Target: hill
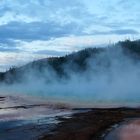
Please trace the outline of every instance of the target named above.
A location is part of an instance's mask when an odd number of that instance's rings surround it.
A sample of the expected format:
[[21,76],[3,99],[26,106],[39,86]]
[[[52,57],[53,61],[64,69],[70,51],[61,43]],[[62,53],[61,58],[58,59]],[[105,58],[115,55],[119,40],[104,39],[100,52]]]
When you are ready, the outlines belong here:
[[[8,83],[10,84],[15,82],[20,83],[18,82],[23,82],[23,79],[27,78],[28,79],[32,76],[30,75],[37,77],[38,79],[43,78],[47,82],[51,82],[51,78],[54,77],[58,80],[62,79],[60,78],[64,78],[66,79],[70,77],[69,73],[72,73],[77,74],[86,72],[91,62],[94,66],[91,71],[97,71],[105,68],[109,68],[111,66],[112,60],[116,60],[121,61],[120,58],[120,51],[122,57],[122,54],[126,57],[136,62],[138,62],[140,57],[140,40],[133,41],[127,40],[126,41],[122,41],[110,46],[102,48],[88,48],[65,56],[59,57],[52,57],[35,61],[18,68],[14,67],[15,68],[10,68],[8,71],[0,73],[0,82],[3,83]],[[98,69],[95,68],[98,67]]]

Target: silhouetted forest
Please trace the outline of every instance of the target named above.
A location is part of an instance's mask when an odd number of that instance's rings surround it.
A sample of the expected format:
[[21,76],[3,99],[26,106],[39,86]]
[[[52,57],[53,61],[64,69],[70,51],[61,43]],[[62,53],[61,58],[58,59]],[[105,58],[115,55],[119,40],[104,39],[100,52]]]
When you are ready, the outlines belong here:
[[[67,78],[69,77],[68,72],[68,70],[74,73],[85,72],[88,67],[88,65],[87,60],[92,57],[92,61],[94,61],[94,58],[97,58],[99,54],[109,51],[109,53],[115,53],[118,49],[122,49],[123,53],[136,61],[139,61],[140,55],[140,40],[130,41],[131,40],[127,40],[125,41],[121,41],[115,44],[102,48],[87,48],[83,50],[67,55],[60,57],[52,57],[35,61],[27,64],[21,67],[15,68],[17,67],[10,68],[8,71],[0,73],[0,82],[8,83],[10,84],[14,82],[18,82],[16,83],[22,82],[25,76],[30,75],[30,74],[35,75],[39,78],[42,77],[46,79],[46,81],[49,81],[48,76],[48,75],[50,71],[55,75],[59,78]],[[102,66],[102,62],[97,63]],[[107,60],[103,60],[101,61],[106,61]],[[48,70],[49,68],[49,72]]]

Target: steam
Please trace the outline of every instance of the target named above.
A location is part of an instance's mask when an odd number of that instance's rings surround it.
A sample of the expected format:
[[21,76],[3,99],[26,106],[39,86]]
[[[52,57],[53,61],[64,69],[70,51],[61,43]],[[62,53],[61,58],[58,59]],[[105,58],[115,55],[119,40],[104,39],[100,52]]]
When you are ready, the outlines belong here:
[[48,66],[43,72],[43,74],[36,70],[31,68],[27,71],[25,75],[22,83],[18,83],[10,85],[1,85],[1,93],[16,94],[27,95],[39,97],[47,100],[61,102],[76,105],[80,105],[85,107],[90,106],[94,107],[94,106],[102,104],[133,105],[139,105],[140,101],[140,63],[139,61],[124,53],[120,46],[116,47],[106,48],[106,50],[101,52],[97,54],[94,54],[86,60],[87,67],[86,70],[81,72],[74,63],[69,63],[73,61],[72,60],[67,63],[63,65],[64,72],[67,73],[68,78],[64,77],[58,77],[56,73],[52,68]]

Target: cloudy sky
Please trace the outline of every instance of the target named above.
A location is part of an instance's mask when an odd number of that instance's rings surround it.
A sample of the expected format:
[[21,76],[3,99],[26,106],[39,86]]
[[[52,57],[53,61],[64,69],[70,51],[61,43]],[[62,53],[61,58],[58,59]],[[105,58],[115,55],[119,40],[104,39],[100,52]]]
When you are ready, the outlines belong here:
[[88,47],[93,47],[97,45],[104,44],[111,42],[115,42],[119,40],[123,40],[128,38],[135,39],[140,38],[140,9],[140,0],[0,0],[0,71],[3,71],[14,65],[21,65],[30,61],[50,56],[58,56],[62,55]]

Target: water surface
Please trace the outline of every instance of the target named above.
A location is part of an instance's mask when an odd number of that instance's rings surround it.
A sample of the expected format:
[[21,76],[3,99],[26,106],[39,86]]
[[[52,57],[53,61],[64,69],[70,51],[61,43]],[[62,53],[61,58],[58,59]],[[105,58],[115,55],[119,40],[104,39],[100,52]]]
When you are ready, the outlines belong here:
[[140,140],[140,119],[133,119],[135,120],[131,120],[120,125],[120,126],[116,128],[112,131],[106,136],[105,140]]
[[29,98],[14,96],[6,96],[0,98],[0,140],[36,140],[40,137],[41,137],[45,134],[49,133],[59,122],[58,117],[69,117],[75,112],[70,109],[66,108],[60,108],[60,105],[55,105],[35,100],[32,100]]

